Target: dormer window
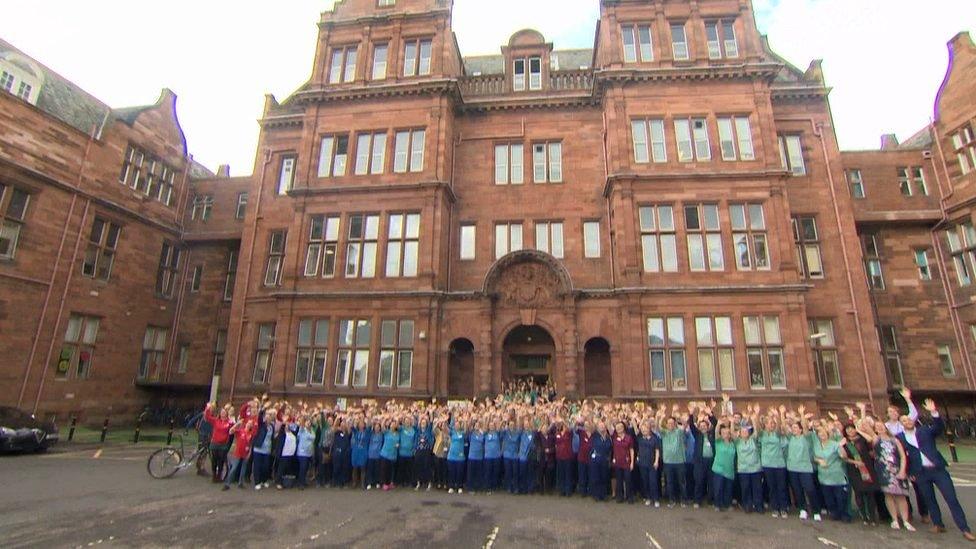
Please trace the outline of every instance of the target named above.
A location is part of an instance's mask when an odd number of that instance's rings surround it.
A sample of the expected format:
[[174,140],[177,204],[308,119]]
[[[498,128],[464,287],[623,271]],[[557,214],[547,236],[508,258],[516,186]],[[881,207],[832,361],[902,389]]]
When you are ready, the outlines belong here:
[[35,63],[29,59],[13,52],[8,52],[0,56],[0,90],[7,92],[31,104],[36,104],[38,99],[40,90],[43,84],[43,73]]
[[513,87],[514,91],[526,91],[526,72],[528,72],[528,89],[533,91],[542,89],[542,61],[541,57],[531,57],[515,59],[513,63]]

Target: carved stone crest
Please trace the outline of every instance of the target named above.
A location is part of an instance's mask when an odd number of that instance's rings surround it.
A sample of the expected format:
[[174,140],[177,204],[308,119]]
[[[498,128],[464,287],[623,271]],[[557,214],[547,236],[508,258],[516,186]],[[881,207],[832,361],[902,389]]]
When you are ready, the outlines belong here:
[[533,262],[527,262],[511,266],[502,273],[496,287],[501,305],[522,308],[538,308],[554,302],[559,298],[561,282],[556,274],[548,266]]

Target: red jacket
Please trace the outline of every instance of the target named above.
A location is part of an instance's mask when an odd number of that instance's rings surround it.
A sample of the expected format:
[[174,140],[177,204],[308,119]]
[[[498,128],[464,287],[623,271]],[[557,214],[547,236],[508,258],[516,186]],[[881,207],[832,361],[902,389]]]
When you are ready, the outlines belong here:
[[219,417],[212,414],[209,408],[205,410],[204,416],[207,422],[211,424],[213,428],[213,432],[211,438],[211,444],[220,445],[224,445],[228,443],[230,437],[229,432],[232,422],[228,419],[222,419]]
[[257,428],[255,424],[251,423],[249,427],[240,426],[234,433],[235,441],[233,455],[238,458],[243,460],[249,456],[251,449],[251,443],[256,433]]
[[562,461],[573,459],[573,435],[572,431],[566,430],[565,431],[557,430],[555,433],[555,447],[556,459]]
[[588,464],[590,462],[592,449],[591,435],[584,429],[578,429],[579,441],[579,447],[578,460],[579,462]]

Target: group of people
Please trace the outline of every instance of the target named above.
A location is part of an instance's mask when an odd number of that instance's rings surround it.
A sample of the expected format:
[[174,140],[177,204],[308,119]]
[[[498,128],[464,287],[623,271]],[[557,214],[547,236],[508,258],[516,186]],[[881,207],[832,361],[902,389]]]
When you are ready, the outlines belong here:
[[869,526],[887,521],[891,528],[915,531],[909,497],[914,486],[916,515],[935,532],[946,532],[935,493],[940,492],[965,538],[975,542],[936,441],[946,426],[933,400],[924,401],[927,417],[922,421],[907,389],[902,391],[909,413],[890,405],[884,419],[873,417],[862,403],[844,409],[845,419],[832,412],[818,418],[801,406],[795,409],[747,404],[744,411],[736,411],[730,400],[652,406],[637,402],[566,401],[537,386],[535,396],[527,385],[491,399],[457,402],[398,402],[341,409],[302,402],[273,401],[266,396],[244,403],[239,411],[209,403],[203,413],[211,453],[213,482],[262,489],[307,488],[312,481],[320,486],[388,491],[400,487],[413,490],[488,493],[579,495],[597,500],[699,508],[709,504],[719,511],[728,511],[734,503],[745,513],[768,513],[776,517],[851,522],[855,516]]

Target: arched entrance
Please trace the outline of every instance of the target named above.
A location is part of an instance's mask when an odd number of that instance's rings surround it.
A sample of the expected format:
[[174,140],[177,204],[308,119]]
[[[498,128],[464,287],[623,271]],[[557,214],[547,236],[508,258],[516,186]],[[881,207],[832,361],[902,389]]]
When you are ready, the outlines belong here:
[[460,338],[451,342],[449,349],[448,376],[448,393],[450,397],[472,398],[474,394],[474,347],[470,339]]
[[503,380],[507,382],[515,380],[532,379],[538,384],[545,384],[551,377],[554,370],[555,350],[555,343],[548,331],[537,325],[521,325],[511,330],[504,340],[503,347]]
[[612,396],[612,376],[610,346],[608,341],[601,337],[596,337],[587,341],[584,348],[584,392],[588,397],[597,396]]

